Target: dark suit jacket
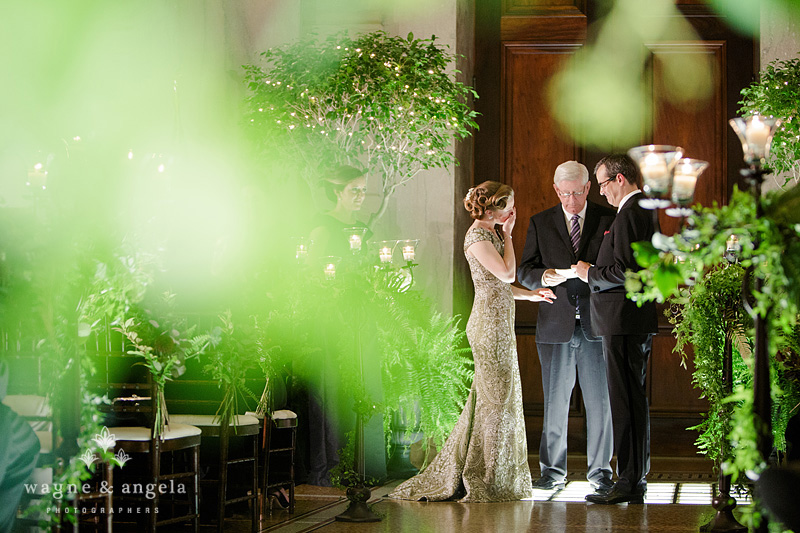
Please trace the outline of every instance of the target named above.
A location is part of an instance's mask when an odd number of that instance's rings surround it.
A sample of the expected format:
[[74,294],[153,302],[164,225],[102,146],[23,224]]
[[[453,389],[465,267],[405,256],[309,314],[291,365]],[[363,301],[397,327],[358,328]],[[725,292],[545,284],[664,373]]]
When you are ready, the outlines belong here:
[[641,269],[635,261],[631,244],[640,241],[650,241],[654,233],[659,230],[657,215],[657,211],[644,209],[639,206],[639,200],[645,197],[641,192],[626,200],[602,242],[595,265],[588,272],[588,285],[591,291],[591,304],[594,334],[601,336],[657,333],[657,314],[654,302],[645,303],[640,307],[626,297],[625,274],[627,270],[637,271]]
[[[615,211],[588,201],[578,254],[574,253],[567,225],[561,204],[543,211],[531,217],[527,234],[521,263],[518,272],[518,280],[528,289],[542,288],[541,279],[544,271],[549,268],[568,268],[580,259],[591,263],[595,262],[605,231],[609,229],[615,217]],[[539,305],[536,335],[536,342],[549,344],[569,342],[574,332],[576,301],[580,311],[582,329],[589,340],[596,340],[591,330],[590,292],[586,283],[574,277],[553,288],[557,298],[553,304]]]

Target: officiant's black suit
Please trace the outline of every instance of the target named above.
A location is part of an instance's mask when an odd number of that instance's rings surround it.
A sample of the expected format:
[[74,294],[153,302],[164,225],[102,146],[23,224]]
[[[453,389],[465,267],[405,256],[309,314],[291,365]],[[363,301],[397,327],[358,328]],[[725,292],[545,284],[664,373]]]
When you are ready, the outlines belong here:
[[644,487],[644,480],[650,466],[649,411],[645,388],[646,368],[652,345],[652,334],[657,332],[657,312],[654,302],[646,303],[640,307],[626,296],[625,270],[640,271],[633,254],[632,243],[651,240],[653,234],[659,230],[655,211],[640,208],[639,201],[645,196],[638,192],[626,200],[602,242],[595,265],[588,270],[588,286],[591,291],[592,326],[595,334],[602,337],[607,364],[609,388],[614,428],[614,445],[617,458],[617,471],[621,488],[636,492]]
[[[577,375],[579,380],[586,411],[587,433],[587,477],[596,487],[611,478],[612,436],[611,417],[601,339],[592,333],[592,313],[590,309],[590,292],[587,284],[577,278],[572,278],[552,288],[557,297],[553,304],[539,305],[536,335],[537,348],[541,365],[544,402],[544,420],[539,452],[541,474],[561,483],[565,479],[567,456],[567,429],[570,399]],[[559,204],[534,215],[530,220],[518,276],[519,282],[529,289],[541,288],[544,270],[551,268],[568,268],[579,260],[594,263],[605,233],[611,227],[616,211],[588,201],[577,254],[573,248],[563,206]]]

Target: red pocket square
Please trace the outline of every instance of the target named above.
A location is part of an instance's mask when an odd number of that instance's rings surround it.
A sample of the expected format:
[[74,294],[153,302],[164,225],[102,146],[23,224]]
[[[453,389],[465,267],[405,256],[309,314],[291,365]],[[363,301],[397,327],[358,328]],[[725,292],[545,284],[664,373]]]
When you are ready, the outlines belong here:
[[606,230],[604,233],[604,236],[610,233],[610,230]]

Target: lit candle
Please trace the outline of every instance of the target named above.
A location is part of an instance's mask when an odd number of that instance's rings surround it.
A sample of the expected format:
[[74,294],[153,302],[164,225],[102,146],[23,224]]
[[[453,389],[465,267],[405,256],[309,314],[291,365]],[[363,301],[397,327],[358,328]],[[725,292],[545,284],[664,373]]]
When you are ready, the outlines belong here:
[[392,258],[392,248],[388,246],[384,246],[379,249],[380,261],[386,263],[391,262]]
[[43,163],[36,163],[33,168],[33,170],[28,171],[27,175],[28,179],[26,184],[33,187],[37,188],[46,189],[46,185],[47,171],[43,170]]
[[674,175],[673,182],[672,196],[674,203],[691,202],[696,186],[697,176],[691,164],[686,163],[679,166]]
[[304,259],[307,257],[308,253],[308,247],[304,244],[298,244],[296,250],[296,259]]
[[747,126],[745,132],[745,138],[759,158],[764,154],[768,140],[770,128],[756,115],[755,115]]
[[652,153],[645,156],[641,170],[642,176],[647,186],[654,192],[666,192],[669,187],[669,173],[666,162],[663,158],[656,154]]
[[404,260],[407,261],[413,261],[415,257],[415,249],[413,245],[405,245],[402,250]]
[[335,279],[336,271],[336,267],[335,263],[326,263],[324,270],[325,276],[327,280],[331,280]]
[[739,252],[740,248],[738,236],[732,233],[729,238],[726,242],[726,251],[731,252]]
[[350,247],[351,251],[360,251],[362,244],[362,237],[356,234],[352,234],[349,238]]

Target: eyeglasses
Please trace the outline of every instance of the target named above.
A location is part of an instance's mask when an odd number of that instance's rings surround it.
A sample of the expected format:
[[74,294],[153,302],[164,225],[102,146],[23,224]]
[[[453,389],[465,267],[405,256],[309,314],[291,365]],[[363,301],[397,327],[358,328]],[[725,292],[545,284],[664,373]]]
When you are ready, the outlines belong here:
[[558,196],[562,198],[568,198],[574,195],[577,199],[578,198],[582,197],[585,193],[585,191],[566,192],[558,191],[557,192]]
[[615,178],[610,178],[600,183],[598,183],[600,191],[601,190],[610,182],[613,181],[615,181]]

